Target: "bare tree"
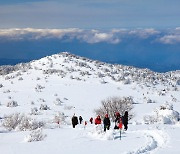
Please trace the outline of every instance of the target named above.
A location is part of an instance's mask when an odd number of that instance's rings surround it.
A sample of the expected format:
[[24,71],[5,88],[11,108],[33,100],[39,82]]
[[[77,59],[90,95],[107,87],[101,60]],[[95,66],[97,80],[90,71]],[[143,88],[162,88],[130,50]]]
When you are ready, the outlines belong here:
[[124,115],[125,111],[128,111],[129,113],[129,117],[128,115],[129,120],[133,118],[133,116],[134,116],[132,112],[131,112],[133,108],[133,101],[132,97],[122,97],[124,98],[118,97],[111,97],[101,101],[101,107],[99,109],[95,109],[95,112],[96,114],[102,116],[100,117],[104,117],[105,114],[108,114],[113,121],[115,120],[115,113],[118,112],[122,115]]

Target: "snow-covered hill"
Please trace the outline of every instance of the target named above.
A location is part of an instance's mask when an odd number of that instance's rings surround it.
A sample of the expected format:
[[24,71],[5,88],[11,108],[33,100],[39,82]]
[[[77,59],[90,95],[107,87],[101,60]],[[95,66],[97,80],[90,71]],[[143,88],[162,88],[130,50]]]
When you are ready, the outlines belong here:
[[[129,66],[114,65],[79,57],[65,52],[50,56],[24,64],[19,64],[15,66],[0,66],[0,115],[1,119],[0,128],[0,148],[3,154],[44,153],[62,153],[66,154],[71,153],[107,153],[111,152],[126,153],[178,153],[180,150],[178,147],[180,141],[178,140],[180,127],[177,116],[180,111],[180,71],[161,73],[153,72],[147,69],[140,69]],[[84,125],[78,125],[77,129],[72,129],[71,122],[71,118],[74,113],[82,116],[84,120],[89,121],[90,116],[95,117],[94,109],[96,109],[101,105],[101,101],[109,97],[118,96],[122,97],[127,96],[133,97],[134,103],[134,107],[133,112],[135,116],[130,122],[128,131],[123,133],[121,142],[118,137],[119,133],[113,130],[113,123],[111,130],[105,133],[97,131],[94,125],[88,124],[84,130]],[[2,125],[5,119],[13,113],[23,113],[32,118],[43,121],[46,124],[43,130],[47,136],[43,141],[30,143],[24,139],[26,135],[30,133],[29,131],[9,131]],[[60,129],[54,118],[59,114],[63,114],[66,119],[65,124],[61,124]],[[164,104],[171,107],[163,108]],[[173,114],[177,118],[174,122]]]

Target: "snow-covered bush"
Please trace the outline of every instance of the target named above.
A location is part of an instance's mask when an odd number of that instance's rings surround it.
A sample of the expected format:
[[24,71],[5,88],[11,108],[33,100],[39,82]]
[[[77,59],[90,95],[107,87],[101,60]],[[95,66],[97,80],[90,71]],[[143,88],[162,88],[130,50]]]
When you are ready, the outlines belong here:
[[19,104],[15,101],[13,100],[9,102],[8,102],[6,106],[9,107],[17,107],[18,105]]
[[126,79],[122,82],[125,84],[130,84],[131,83],[130,79]]
[[41,98],[39,98],[39,101],[42,102],[46,102],[45,99]]
[[70,110],[74,108],[73,106],[66,106],[65,104],[64,109],[65,110]]
[[144,116],[144,122],[147,124],[159,123],[164,124],[175,124],[178,120],[179,122],[179,113],[177,111],[173,110],[173,105],[167,103],[165,104],[160,106],[159,108],[155,109],[153,115],[148,115]]
[[157,122],[157,118],[153,115],[145,115],[143,118],[145,124],[153,124]]
[[3,93],[10,93],[11,92],[8,88],[8,90],[3,91]]
[[36,80],[40,80],[40,77],[37,77]]
[[21,76],[18,80],[20,81],[24,79],[22,78]]
[[3,126],[10,131],[13,130],[18,130],[22,131],[31,130],[35,130],[35,129],[43,127],[45,125],[44,122],[39,121],[41,122],[39,122],[35,120],[30,118],[30,117],[25,116],[24,114],[16,113],[14,114],[12,114],[8,116],[6,116],[3,122]]
[[129,113],[129,114],[128,118],[131,119],[133,118],[133,114],[131,112],[132,108],[133,110],[133,105],[134,101],[133,101],[132,97],[122,97],[124,98],[118,97],[112,97],[108,98],[106,100],[102,100],[101,103],[101,107],[99,109],[95,109],[95,113],[98,115],[101,115],[99,116],[104,117],[106,113],[108,113],[111,119],[115,120],[114,114],[116,113],[114,112],[118,112],[122,115],[124,115],[125,111],[128,111]]
[[56,114],[53,120],[53,122],[59,124],[59,125],[62,124],[66,124],[66,120],[65,122],[66,118],[66,117],[64,113],[62,112],[58,112],[57,116]]
[[59,99],[61,98],[56,98],[56,100],[54,102],[55,105],[62,105],[63,102]]
[[56,94],[55,92],[54,96],[58,96],[57,92]]
[[180,79],[175,82],[177,83],[175,84],[180,85]]
[[35,107],[31,109],[30,115],[39,115],[39,111],[38,111],[37,107]]
[[154,101],[149,98],[147,101],[147,103],[155,103],[155,101]]
[[0,88],[4,87],[3,86],[3,84],[0,84]]
[[8,99],[12,99],[12,97],[10,96],[8,96]]
[[35,88],[36,92],[40,92],[43,91],[41,90],[45,88],[45,87],[38,84],[37,84]]
[[50,108],[45,104],[41,104],[39,109],[42,110],[50,110]]
[[6,115],[2,125],[7,129],[10,131],[16,128],[18,124],[21,120],[21,117],[19,113],[17,113],[7,116]]
[[36,103],[33,101],[31,101],[31,105],[34,105]]
[[44,138],[48,135],[44,135],[42,132],[42,128],[39,128],[35,130],[30,133],[30,134],[25,137],[25,141],[28,142],[40,141],[44,140]]

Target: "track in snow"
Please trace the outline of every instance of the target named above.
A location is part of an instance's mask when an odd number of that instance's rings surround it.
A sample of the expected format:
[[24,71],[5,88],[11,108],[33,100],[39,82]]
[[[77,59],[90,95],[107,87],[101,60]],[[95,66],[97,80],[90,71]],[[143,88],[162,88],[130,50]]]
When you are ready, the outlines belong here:
[[161,148],[166,144],[167,140],[167,134],[161,130],[141,130],[143,131],[139,131],[137,132],[141,132],[144,137],[145,135],[145,137],[147,140],[146,144],[143,146],[127,153],[128,154],[141,154],[145,153],[147,154],[152,152],[153,151],[159,149],[157,148]]

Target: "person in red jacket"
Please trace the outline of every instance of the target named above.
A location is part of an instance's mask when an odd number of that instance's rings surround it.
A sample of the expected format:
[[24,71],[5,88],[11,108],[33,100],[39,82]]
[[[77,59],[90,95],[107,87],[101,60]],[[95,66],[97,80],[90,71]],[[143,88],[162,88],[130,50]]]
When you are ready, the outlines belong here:
[[101,119],[99,115],[98,115],[96,119],[95,120],[95,125],[100,124],[101,124]]

